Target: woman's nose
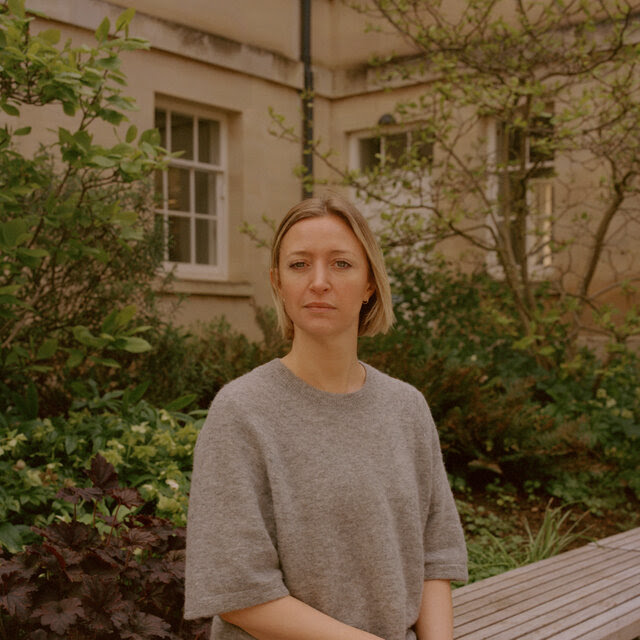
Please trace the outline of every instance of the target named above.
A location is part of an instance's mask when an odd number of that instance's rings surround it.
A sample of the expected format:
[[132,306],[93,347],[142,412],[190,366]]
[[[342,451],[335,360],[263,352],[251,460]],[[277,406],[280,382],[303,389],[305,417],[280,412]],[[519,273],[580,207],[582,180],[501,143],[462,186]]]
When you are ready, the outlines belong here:
[[329,276],[327,269],[322,266],[316,266],[312,272],[312,277],[310,286],[313,290],[320,291],[325,291],[330,287]]

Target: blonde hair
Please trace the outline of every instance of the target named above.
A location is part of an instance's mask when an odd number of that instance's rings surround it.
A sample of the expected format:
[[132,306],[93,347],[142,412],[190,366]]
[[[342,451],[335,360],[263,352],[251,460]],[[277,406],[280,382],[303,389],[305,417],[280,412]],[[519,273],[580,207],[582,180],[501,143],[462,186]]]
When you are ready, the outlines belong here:
[[271,277],[272,290],[279,326],[285,338],[289,339],[293,338],[294,329],[293,324],[286,312],[277,287],[279,280],[278,271],[281,245],[284,237],[294,224],[304,219],[334,215],[347,223],[361,244],[367,257],[370,275],[375,286],[375,291],[361,309],[358,336],[370,336],[386,332],[394,322],[394,318],[389,281],[386,271],[382,252],[364,216],[352,203],[334,193],[321,197],[305,199],[290,209],[277,228],[271,250]]

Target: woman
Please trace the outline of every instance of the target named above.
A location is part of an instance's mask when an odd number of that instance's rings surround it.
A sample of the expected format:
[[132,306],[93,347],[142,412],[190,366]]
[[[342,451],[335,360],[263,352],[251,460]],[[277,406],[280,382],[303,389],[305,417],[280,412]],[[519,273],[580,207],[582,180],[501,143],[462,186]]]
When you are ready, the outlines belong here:
[[424,398],[416,389],[357,361],[357,337],[387,331],[393,320],[390,291],[381,252],[362,214],[352,205],[336,195],[303,201],[290,210],[278,228],[272,250],[270,276],[281,328],[292,341],[290,353],[259,367],[224,387],[216,396],[196,446],[187,531],[186,596],[185,617],[214,617],[212,637],[218,640],[256,638],[260,640],[375,640],[449,640],[453,637],[450,580],[466,580],[466,552],[460,524],[442,462],[437,433]]

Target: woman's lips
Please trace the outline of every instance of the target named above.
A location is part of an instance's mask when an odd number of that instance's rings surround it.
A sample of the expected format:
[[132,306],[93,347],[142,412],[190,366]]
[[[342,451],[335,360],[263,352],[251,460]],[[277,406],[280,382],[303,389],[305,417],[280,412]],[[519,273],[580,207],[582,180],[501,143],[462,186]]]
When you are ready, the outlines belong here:
[[335,307],[334,306],[327,303],[319,302],[312,302],[304,305],[305,308],[311,309],[315,309],[326,310],[335,309]]

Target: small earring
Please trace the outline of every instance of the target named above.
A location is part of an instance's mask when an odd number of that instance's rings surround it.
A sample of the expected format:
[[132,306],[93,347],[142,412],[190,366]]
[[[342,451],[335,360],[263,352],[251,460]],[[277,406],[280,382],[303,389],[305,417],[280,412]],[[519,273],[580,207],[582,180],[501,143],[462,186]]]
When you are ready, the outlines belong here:
[[369,300],[369,298],[365,299],[365,301],[364,299],[363,304],[367,304]]

